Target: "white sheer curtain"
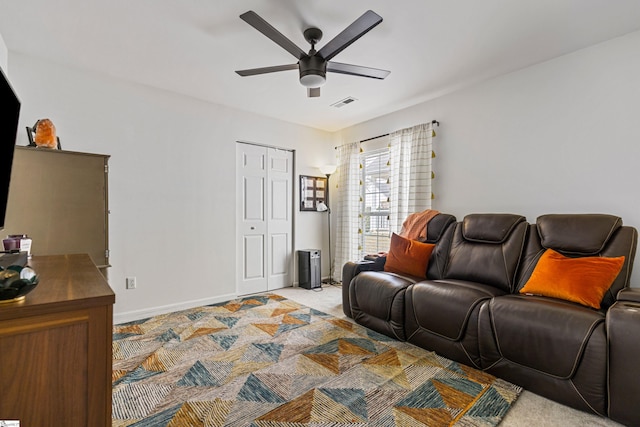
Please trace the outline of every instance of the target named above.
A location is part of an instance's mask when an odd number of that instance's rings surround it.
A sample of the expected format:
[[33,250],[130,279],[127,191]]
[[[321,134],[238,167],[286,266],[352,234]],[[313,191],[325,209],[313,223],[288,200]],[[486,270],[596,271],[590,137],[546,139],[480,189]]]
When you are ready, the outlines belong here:
[[434,133],[432,123],[426,123],[394,132],[390,134],[391,181],[390,196],[390,227],[392,232],[399,233],[406,218],[409,214],[431,208],[432,191],[431,187],[432,177],[432,171],[431,162],[433,154],[432,149],[432,140]]
[[[360,174],[359,143],[355,142],[338,147],[338,158],[337,175],[338,181],[336,191],[334,215],[336,224],[336,248],[333,266],[341,269],[346,262],[359,259],[359,237],[358,233],[359,227],[360,183]],[[333,277],[341,278],[341,271],[337,271],[338,275]]]

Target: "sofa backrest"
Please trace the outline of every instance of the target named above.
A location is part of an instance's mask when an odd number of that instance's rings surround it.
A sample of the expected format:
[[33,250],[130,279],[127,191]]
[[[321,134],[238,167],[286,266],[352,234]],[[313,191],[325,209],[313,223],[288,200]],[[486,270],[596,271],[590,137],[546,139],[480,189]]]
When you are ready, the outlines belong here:
[[515,292],[519,291],[525,284],[530,277],[540,257],[546,249],[552,249],[568,257],[576,257],[595,256],[612,257],[625,256],[625,261],[621,271],[605,295],[601,303],[601,308],[605,310],[615,302],[617,293],[622,289],[628,287],[637,245],[637,230],[632,227],[624,226],[620,217],[604,214],[549,214],[538,217],[535,224],[530,225],[530,229],[518,274]]
[[433,280],[442,278],[443,273],[446,263],[451,242],[451,232],[456,221],[456,217],[450,214],[440,213],[432,218],[427,225],[427,234],[426,243],[431,243],[436,245],[433,250],[427,268],[427,278]]
[[451,279],[464,280],[488,284],[507,292],[512,292],[515,285],[517,268],[523,248],[528,227],[524,216],[512,214],[470,214],[456,224],[452,234],[448,258],[442,279]]

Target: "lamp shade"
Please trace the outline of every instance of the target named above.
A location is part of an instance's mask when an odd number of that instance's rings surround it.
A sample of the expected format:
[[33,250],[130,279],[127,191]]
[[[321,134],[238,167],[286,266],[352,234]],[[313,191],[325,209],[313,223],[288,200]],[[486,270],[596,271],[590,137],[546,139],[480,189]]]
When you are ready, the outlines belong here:
[[334,173],[336,170],[336,165],[322,165],[324,166],[320,166],[319,168],[322,173],[326,175],[330,175]]
[[328,210],[328,206],[322,201],[317,204],[317,211],[320,212],[324,212]]

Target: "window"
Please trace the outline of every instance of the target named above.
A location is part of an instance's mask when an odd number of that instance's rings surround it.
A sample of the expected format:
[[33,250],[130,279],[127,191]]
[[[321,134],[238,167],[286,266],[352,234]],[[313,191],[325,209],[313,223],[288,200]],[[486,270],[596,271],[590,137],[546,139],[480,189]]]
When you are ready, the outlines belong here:
[[361,216],[362,222],[361,228],[362,232],[360,245],[364,254],[372,254],[383,251],[388,251],[390,243],[389,208],[390,185],[389,181],[390,173],[389,163],[390,157],[389,149],[385,148],[361,154],[362,174]]

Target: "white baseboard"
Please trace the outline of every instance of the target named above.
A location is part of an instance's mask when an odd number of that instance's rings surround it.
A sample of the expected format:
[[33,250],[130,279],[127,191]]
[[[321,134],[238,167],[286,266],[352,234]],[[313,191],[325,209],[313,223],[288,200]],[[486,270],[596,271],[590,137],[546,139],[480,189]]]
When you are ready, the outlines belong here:
[[132,311],[121,313],[114,313],[113,319],[115,324],[125,323],[172,312],[177,311],[223,302],[231,300],[237,297],[235,294],[227,294],[216,297],[190,301],[145,309]]

